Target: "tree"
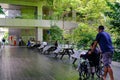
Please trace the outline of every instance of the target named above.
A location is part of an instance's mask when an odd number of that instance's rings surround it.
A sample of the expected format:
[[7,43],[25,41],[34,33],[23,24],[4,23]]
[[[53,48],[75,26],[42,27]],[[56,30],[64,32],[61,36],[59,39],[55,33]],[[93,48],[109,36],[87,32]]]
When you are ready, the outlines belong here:
[[96,32],[96,30],[90,27],[88,27],[90,26],[83,23],[79,24],[79,26],[75,29],[74,29],[72,34],[72,38],[76,44],[77,44],[78,48],[84,47],[84,48],[90,45],[93,41],[95,37],[96,33],[95,30]]
[[109,7],[110,7],[111,11],[105,12],[105,15],[109,17],[110,19],[109,18],[110,22],[111,26],[112,24],[111,28],[117,29],[115,30],[118,31],[120,30],[120,3],[119,2],[115,2],[113,3],[107,2]]
[[[90,24],[88,25],[99,24],[104,24],[105,20],[104,22],[104,17],[103,13],[107,8],[105,0],[88,0],[90,1],[86,0],[80,0],[78,1],[80,2],[76,3],[77,9],[76,7],[76,11],[78,14],[78,18],[79,18],[81,22],[88,23]],[[77,1],[79,0],[75,0]]]
[[[79,44],[84,44],[85,42],[85,46],[87,42],[88,44],[89,40],[91,40],[93,37],[94,39],[93,34],[90,34],[92,33],[94,28],[98,27],[98,25],[106,25],[106,18],[104,14],[104,13],[107,9],[109,11],[110,9],[107,4],[106,0],[50,0],[52,3],[52,8],[54,12],[55,16],[63,17],[68,13],[74,10],[75,11],[77,16],[77,20],[80,24],[79,27],[74,30],[73,33],[75,38],[73,38],[71,37],[73,37],[73,35],[71,36],[71,34],[67,35],[69,39],[70,37],[73,39],[72,40],[74,39],[74,41],[78,43]],[[81,29],[78,28],[82,28],[83,28],[83,29],[80,33],[79,31],[77,33],[77,29],[80,30]],[[87,31],[88,32],[84,32],[84,30],[86,30],[87,29],[86,27],[87,25],[88,29]],[[110,0],[108,1],[112,2],[115,0]],[[83,35],[83,36],[80,37],[79,35]],[[89,29],[90,26],[91,29]],[[77,42],[81,41],[80,42],[80,43]],[[84,29],[84,28],[85,27],[86,29]],[[89,32],[90,32],[91,33],[87,33]],[[85,34],[84,36],[83,33]],[[76,29],[76,33],[75,31]],[[89,39],[87,39],[88,37]]]
[[119,32],[120,28],[120,2],[116,2],[112,3],[111,2],[107,2],[107,3],[111,10],[110,11],[106,11],[105,14],[108,18],[107,19],[109,24],[111,25],[110,28],[112,32],[112,33],[117,34],[113,37],[115,37],[115,43],[117,46],[118,48],[120,45],[120,41],[119,43],[120,39],[120,36],[119,38],[120,30]]
[[62,31],[63,33],[62,29],[61,29],[57,26],[51,26],[50,31],[49,29],[50,33],[50,37],[51,41],[62,40]]
[[[120,2],[116,2],[112,3],[107,1],[107,3],[111,10],[110,11],[106,11],[105,14],[107,18],[107,21],[110,25],[109,29],[110,27],[111,31],[114,35],[114,41],[115,49],[115,53],[113,59],[113,60],[118,61],[120,61],[120,53],[119,55],[120,51],[119,53],[120,43],[120,35],[119,37],[120,31],[119,32],[120,28]],[[116,49],[117,48],[119,49]]]

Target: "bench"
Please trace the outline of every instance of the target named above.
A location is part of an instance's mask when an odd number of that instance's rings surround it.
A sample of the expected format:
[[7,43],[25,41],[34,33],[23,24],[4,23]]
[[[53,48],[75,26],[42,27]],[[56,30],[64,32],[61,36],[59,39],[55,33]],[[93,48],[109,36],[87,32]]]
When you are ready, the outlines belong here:
[[73,65],[75,63],[77,59],[80,59],[80,55],[82,54],[86,54],[87,50],[74,50],[74,54],[71,55],[71,56],[74,60],[73,61]]

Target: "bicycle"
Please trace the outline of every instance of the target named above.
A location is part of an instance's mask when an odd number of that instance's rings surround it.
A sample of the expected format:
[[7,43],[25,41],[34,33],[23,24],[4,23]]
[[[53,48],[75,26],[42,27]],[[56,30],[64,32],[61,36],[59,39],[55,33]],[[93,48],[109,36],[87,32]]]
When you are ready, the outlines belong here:
[[[79,67],[78,72],[79,70],[79,80],[87,80],[92,79],[93,80],[93,78],[92,75],[93,77],[90,65],[90,61],[87,60],[89,59],[87,59],[83,57],[82,57],[80,61]],[[101,60],[101,54],[99,59],[100,59],[99,61],[99,65],[95,66],[94,65],[95,71],[94,75],[95,73],[96,75],[96,80],[99,79],[97,80],[101,80],[104,73],[104,68],[103,64]]]
[[104,74],[104,66],[102,60],[102,55],[100,53],[99,63],[100,64],[95,67],[95,72],[98,78],[101,79],[102,79],[102,77]]
[[90,75],[90,70],[89,72],[90,69],[88,68],[90,68],[88,60],[84,59],[81,59],[80,61],[79,70],[78,68],[79,74],[79,80],[85,80],[89,79]]

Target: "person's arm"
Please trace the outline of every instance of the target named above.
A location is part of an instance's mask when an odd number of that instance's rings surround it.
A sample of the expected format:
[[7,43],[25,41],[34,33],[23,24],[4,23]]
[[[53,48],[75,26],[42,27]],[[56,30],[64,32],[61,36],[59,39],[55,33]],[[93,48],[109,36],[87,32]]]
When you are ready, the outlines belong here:
[[90,50],[88,54],[91,54],[95,49],[97,45],[97,44],[99,41],[101,37],[101,34],[98,33],[94,42],[93,46],[91,48],[91,52]]
[[91,50],[92,53],[95,49],[97,45],[97,41],[95,41]]
[[94,43],[92,47],[91,45],[91,50],[87,53],[90,54],[93,52],[94,52],[95,49],[97,45],[97,41],[94,41]]
[[101,33],[98,33],[95,40],[92,48],[91,51],[92,53],[94,51],[97,45],[97,42],[98,44],[100,40],[102,35]]

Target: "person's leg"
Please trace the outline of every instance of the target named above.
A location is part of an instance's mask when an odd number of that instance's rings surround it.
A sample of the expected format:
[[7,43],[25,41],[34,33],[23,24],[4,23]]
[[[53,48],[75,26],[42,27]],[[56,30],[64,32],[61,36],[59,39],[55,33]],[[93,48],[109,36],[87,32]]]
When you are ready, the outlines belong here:
[[[114,80],[113,71],[110,65],[108,67],[108,72],[111,80]],[[112,60],[113,53],[109,53],[109,64],[111,64]]]
[[107,73],[109,73],[110,79],[110,80],[114,80],[112,68],[111,69],[110,65],[112,61],[112,55],[114,55],[110,52],[107,52],[102,55],[103,57],[103,62],[105,67],[104,70],[104,77],[103,75],[104,80],[106,80]]
[[111,80],[114,80],[113,71],[111,67],[108,67],[108,72]]
[[107,69],[108,64],[108,60],[107,53],[103,53],[102,56],[104,67],[104,69],[103,80],[106,80],[106,78],[108,71],[108,67]]
[[104,71],[103,80],[106,80],[106,77],[108,72],[108,68],[106,67],[104,67]]

